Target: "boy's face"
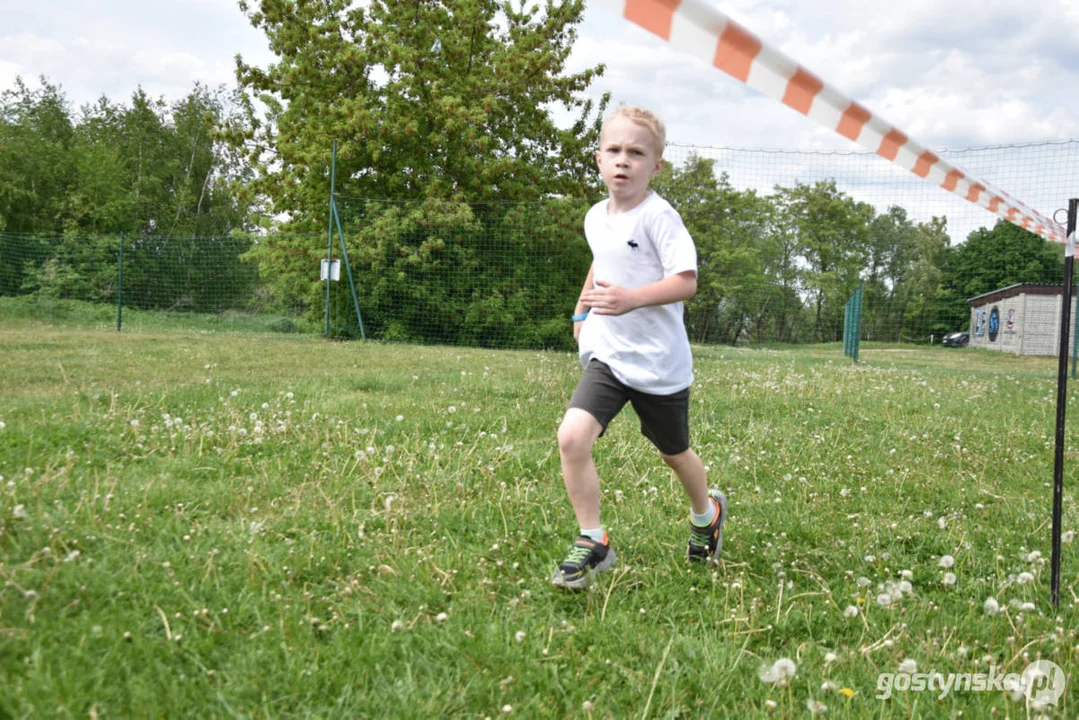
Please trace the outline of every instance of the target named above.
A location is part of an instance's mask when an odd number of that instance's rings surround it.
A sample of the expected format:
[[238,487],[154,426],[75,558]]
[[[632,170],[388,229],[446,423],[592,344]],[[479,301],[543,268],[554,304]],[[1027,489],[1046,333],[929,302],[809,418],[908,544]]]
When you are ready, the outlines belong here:
[[608,121],[601,134],[600,148],[595,157],[604,182],[612,198],[621,204],[631,207],[645,198],[650,180],[663,168],[663,159],[657,155],[652,134],[647,128],[623,116],[617,116]]

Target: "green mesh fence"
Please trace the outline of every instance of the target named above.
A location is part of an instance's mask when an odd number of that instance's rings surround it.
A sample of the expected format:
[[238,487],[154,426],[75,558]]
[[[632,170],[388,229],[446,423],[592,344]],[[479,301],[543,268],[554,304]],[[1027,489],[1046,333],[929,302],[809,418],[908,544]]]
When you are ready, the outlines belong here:
[[[1062,280],[1062,247],[1034,236],[867,153],[766,151],[669,145],[668,167],[653,184],[679,211],[697,242],[700,272],[697,296],[686,304],[686,324],[693,342],[735,344],[843,342],[848,299],[862,286],[860,341],[934,344],[955,331],[971,332],[971,345],[1035,354],[1052,345],[1044,320]],[[523,204],[375,201],[338,194],[334,198],[356,294],[354,302],[344,265],[339,280],[320,280],[320,262],[328,256],[326,234],[218,238],[130,237],[124,238],[122,300],[124,329],[189,323],[271,330],[325,332],[335,337],[360,338],[360,313],[366,337],[380,340],[506,348],[574,348],[570,316],[591,260],[582,230],[584,212],[597,199],[550,199]],[[0,315],[20,313],[114,325],[121,295],[120,236],[42,238],[0,234]],[[1065,205],[1079,171],[1079,141],[958,150],[941,154],[1048,215]],[[1001,332],[979,334],[978,318],[992,312],[989,302],[996,303]],[[342,260],[341,239],[335,226],[332,256]]]
[[249,237],[79,236],[48,237],[0,234],[0,315],[29,315],[35,317],[135,329],[187,324],[206,327],[229,326],[257,329],[295,329],[286,307],[274,307],[261,283],[258,263],[251,255],[257,241]]

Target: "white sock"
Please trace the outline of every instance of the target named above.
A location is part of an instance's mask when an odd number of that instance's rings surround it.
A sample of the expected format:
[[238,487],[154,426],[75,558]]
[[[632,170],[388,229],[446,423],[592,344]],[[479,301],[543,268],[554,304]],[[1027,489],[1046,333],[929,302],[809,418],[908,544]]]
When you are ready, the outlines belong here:
[[711,524],[716,514],[716,504],[709,495],[708,502],[708,507],[706,512],[700,514],[693,512],[691,507],[691,520],[693,524],[698,527],[706,527]]
[[606,539],[606,534],[602,526],[594,529],[587,529],[581,528],[580,535],[586,536],[593,540],[604,544]]

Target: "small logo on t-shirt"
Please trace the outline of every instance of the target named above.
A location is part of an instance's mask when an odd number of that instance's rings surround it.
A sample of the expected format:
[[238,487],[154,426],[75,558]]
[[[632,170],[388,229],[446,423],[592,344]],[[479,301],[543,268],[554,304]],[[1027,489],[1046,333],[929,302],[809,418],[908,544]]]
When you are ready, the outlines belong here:
[[627,245],[634,251],[639,251],[639,244],[635,240],[631,239],[627,241]]

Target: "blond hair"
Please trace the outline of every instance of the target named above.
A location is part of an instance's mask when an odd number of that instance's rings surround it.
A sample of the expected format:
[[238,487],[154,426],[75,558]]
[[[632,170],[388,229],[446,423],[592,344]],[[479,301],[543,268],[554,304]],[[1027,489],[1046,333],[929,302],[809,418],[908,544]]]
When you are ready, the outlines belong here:
[[665,124],[655,113],[639,107],[623,105],[614,110],[604,121],[601,130],[601,142],[608,124],[617,117],[623,117],[647,129],[652,136],[657,158],[662,158],[665,146],[666,133]]

